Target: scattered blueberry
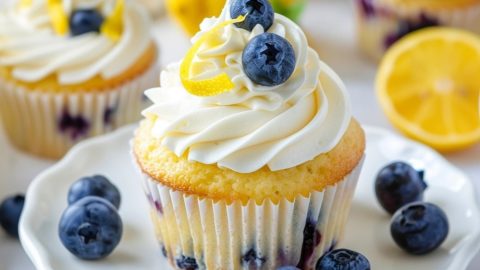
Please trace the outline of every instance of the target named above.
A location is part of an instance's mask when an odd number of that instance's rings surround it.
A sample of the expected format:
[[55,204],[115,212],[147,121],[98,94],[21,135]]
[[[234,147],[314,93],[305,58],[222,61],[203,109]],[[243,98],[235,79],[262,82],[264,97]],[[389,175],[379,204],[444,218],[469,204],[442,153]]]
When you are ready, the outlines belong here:
[[339,249],[330,252],[324,255],[318,262],[316,266],[316,270],[370,270],[370,264],[367,258],[361,254],[357,253],[357,252],[345,249]]
[[236,18],[242,15],[244,16],[247,15],[244,21],[235,24],[237,27],[242,28],[251,32],[258,23],[263,26],[265,33],[272,26],[274,19],[274,13],[273,8],[268,0],[235,0],[232,4],[230,9],[231,17]]
[[70,188],[68,195],[68,202],[70,205],[83,198],[89,196],[97,196],[107,200],[111,203],[118,209],[120,205],[121,200],[121,196],[119,191],[105,176],[99,175],[94,176],[82,178],[73,184]]
[[309,218],[308,217],[306,224],[304,228],[303,235],[304,237],[302,246],[301,257],[297,267],[302,269],[307,266],[308,263],[311,259],[314,252],[316,246],[318,246],[321,242],[322,237],[320,233],[316,228],[317,222]]
[[243,67],[246,74],[253,82],[265,86],[274,86],[279,85],[288,80],[293,73],[296,64],[295,53],[290,43],[282,37],[272,33],[264,33],[252,39],[245,48],[242,57]]
[[70,30],[72,36],[76,36],[91,32],[95,32],[99,33],[103,22],[104,18],[101,13],[94,9],[84,9],[80,10],[77,10],[72,13],[69,20]]
[[0,208],[0,224],[10,236],[18,238],[19,236],[18,228],[19,222],[24,205],[25,199],[24,195],[15,195],[17,196],[10,197],[6,199],[1,203]]
[[108,201],[98,197],[90,196],[82,199],[67,208],[61,218],[59,226],[59,236],[62,243],[71,253],[81,259],[88,260],[96,260],[101,259],[111,254],[118,244],[122,236],[123,228],[123,224],[121,219],[114,206]]
[[385,45],[386,50],[396,42],[408,34],[421,29],[429,27],[438,26],[441,24],[437,19],[429,17],[423,13],[419,19],[414,21],[410,20],[406,20],[400,21],[398,27],[397,32],[391,34],[386,37],[384,41]]
[[251,266],[252,267],[255,269],[259,268],[260,269],[266,261],[267,260],[263,257],[259,256],[255,250],[255,249],[252,248],[243,255],[241,259],[242,265],[246,266],[249,270]]
[[294,266],[284,266],[282,267],[277,268],[277,270],[302,270]]
[[385,210],[391,214],[395,213],[396,210],[409,203],[423,200],[423,194],[427,187],[427,185],[424,181],[424,171],[417,172],[412,166],[403,162],[395,162],[383,168],[379,173],[376,179],[375,188],[376,195],[379,202]]
[[420,255],[429,253],[438,248],[443,243],[447,236],[449,231],[449,223],[446,215],[438,206],[428,203],[416,202],[405,206],[396,212],[392,220],[391,227],[391,233],[394,240],[402,249],[412,254]]
[[180,269],[189,270],[195,270],[199,268],[195,258],[184,256],[182,255],[180,258],[176,259],[176,263],[178,268]]

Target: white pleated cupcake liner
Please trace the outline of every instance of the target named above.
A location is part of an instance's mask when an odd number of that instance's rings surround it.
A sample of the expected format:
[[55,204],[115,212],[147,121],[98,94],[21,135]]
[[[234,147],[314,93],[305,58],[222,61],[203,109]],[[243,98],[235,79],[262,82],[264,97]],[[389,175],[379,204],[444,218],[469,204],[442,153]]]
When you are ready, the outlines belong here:
[[144,90],[158,85],[159,68],[155,63],[149,69],[137,77],[115,88],[109,89],[68,92],[50,91],[46,89],[28,89],[14,82],[0,78],[0,114],[2,118],[5,130],[12,144],[21,150],[40,156],[50,158],[60,158],[74,145],[82,140],[112,131],[119,127],[140,120],[141,112],[148,104],[143,95]]
[[301,269],[315,269],[315,264],[324,253],[334,248],[342,238],[354,193],[363,162],[363,160],[349,175],[335,185],[327,188],[322,192],[312,192],[309,197],[298,196],[292,203],[285,199],[277,203],[267,200],[258,206],[253,199],[245,205],[239,202],[228,204],[223,201],[215,201],[184,193],[170,189],[143,173],[143,186],[151,207],[151,216],[163,253],[175,269],[275,269],[281,266],[300,264]]
[[[359,38],[360,47],[367,55],[376,60],[380,60],[386,50],[385,41],[388,36],[398,31],[399,26],[402,21],[407,21],[416,22],[423,16],[438,21],[440,25],[461,28],[480,34],[480,3],[467,7],[454,9],[430,10],[424,10],[417,8],[413,8],[406,5],[392,5],[383,0],[355,0],[357,13],[357,27]],[[368,3],[373,12],[369,15],[364,14],[362,3]]]

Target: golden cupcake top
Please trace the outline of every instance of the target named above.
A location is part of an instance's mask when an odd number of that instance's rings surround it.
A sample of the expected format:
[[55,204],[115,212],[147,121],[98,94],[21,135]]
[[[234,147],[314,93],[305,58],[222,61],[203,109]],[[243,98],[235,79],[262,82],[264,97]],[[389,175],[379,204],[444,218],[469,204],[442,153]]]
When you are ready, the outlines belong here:
[[208,165],[189,161],[187,155],[177,156],[162,144],[162,140],[152,136],[153,121],[143,121],[141,127],[137,130],[133,145],[133,150],[136,159],[143,172],[160,183],[173,189],[192,195],[196,195],[220,201],[232,202],[237,200],[245,203],[252,199],[260,204],[266,199],[276,202],[285,199],[292,201],[300,195],[308,197],[312,191],[322,191],[329,186],[332,186],[346,178],[359,164],[364,155],[365,147],[365,135],[358,122],[352,119],[347,130],[339,143],[329,152],[318,156],[312,160],[292,168],[272,172],[267,166],[249,174],[239,173],[229,169],[221,168],[214,164]]

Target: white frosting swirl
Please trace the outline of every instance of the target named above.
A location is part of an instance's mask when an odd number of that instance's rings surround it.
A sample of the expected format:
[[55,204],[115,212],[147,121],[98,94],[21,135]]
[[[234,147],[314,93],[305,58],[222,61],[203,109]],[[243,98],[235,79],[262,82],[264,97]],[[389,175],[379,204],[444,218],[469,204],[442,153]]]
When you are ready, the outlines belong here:
[[[46,0],[33,0],[31,7],[23,8],[13,5],[0,13],[0,66],[12,67],[12,74],[14,78],[27,82],[35,82],[43,79],[53,74],[57,75],[59,83],[65,85],[81,83],[99,75],[104,79],[109,79],[121,74],[134,64],[145,51],[151,42],[149,17],[143,9],[131,1],[127,0],[123,17],[123,32],[120,40],[114,41],[103,35],[96,33],[90,33],[73,37],[68,35],[60,36],[55,33],[47,9]],[[63,5],[68,16],[73,10],[81,8],[98,8],[106,18],[111,14],[115,5],[115,0],[63,0]]]
[[[276,13],[274,24],[268,31],[286,38],[293,46],[297,61],[295,71],[286,83],[273,87],[260,86],[252,82],[245,74],[242,67],[242,53],[249,40],[264,32],[259,24],[251,33],[232,25],[225,27],[224,32],[219,38],[221,45],[214,48],[205,48],[198,54],[193,71],[202,71],[197,79],[211,77],[225,71],[236,85],[232,91],[213,97],[199,97],[191,95],[184,89],[179,76],[179,65],[175,64],[168,67],[161,75],[161,87],[149,90],[145,93],[154,103],[143,115],[156,115],[153,136],[162,139],[162,143],[177,155],[188,154],[188,159],[206,164],[217,164],[240,173],[248,173],[253,172],[267,165],[273,171],[291,168],[306,162],[334,148],[343,136],[351,119],[350,105],[344,85],[337,75],[325,64],[321,62],[316,52],[308,46],[307,40],[303,32],[294,22]],[[201,26],[201,31],[194,40],[208,31],[215,25],[230,18],[227,5],[219,19],[206,19]]]

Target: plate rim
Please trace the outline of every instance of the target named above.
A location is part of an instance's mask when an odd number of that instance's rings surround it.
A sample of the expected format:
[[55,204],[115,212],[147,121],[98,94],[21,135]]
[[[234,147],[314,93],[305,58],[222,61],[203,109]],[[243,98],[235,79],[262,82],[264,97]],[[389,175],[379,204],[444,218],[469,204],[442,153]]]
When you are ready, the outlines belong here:
[[[49,181],[52,175],[63,169],[74,161],[76,157],[83,152],[87,152],[98,145],[102,145],[129,134],[133,136],[134,130],[138,127],[138,123],[121,128],[111,133],[93,138],[82,142],[73,147],[66,156],[50,167],[41,173],[33,180],[28,189],[26,195],[26,200],[19,227],[21,245],[32,262],[35,267],[40,270],[52,270],[48,255],[39,240],[35,235],[34,221],[35,213],[35,202],[39,201],[40,191],[44,182]],[[472,180],[466,174],[440,154],[429,147],[413,140],[402,136],[394,132],[384,128],[366,125],[362,125],[366,134],[376,135],[384,137],[395,137],[395,139],[405,141],[409,147],[416,148],[428,152],[433,155],[435,159],[447,165],[465,180],[466,192],[469,201],[474,202],[470,205],[476,213],[477,221],[480,219],[480,209],[475,190]],[[471,232],[471,236],[466,238],[465,242],[459,247],[458,254],[454,257],[449,269],[466,269],[472,260],[480,250],[480,245],[476,245],[480,240],[480,226],[476,226],[476,230]]]
[[52,166],[42,172],[32,181],[27,190],[25,203],[19,225],[19,234],[21,245],[35,267],[40,270],[52,270],[47,253],[43,246],[35,235],[35,228],[31,225],[35,224],[35,205],[33,202],[39,201],[39,190],[42,190],[42,184],[50,179],[49,177],[72,162],[79,153],[83,152],[95,147],[97,145],[101,145],[129,133],[133,134],[134,128],[139,124],[132,124],[121,128],[120,128],[110,133],[85,140],[74,146],[65,156]]

